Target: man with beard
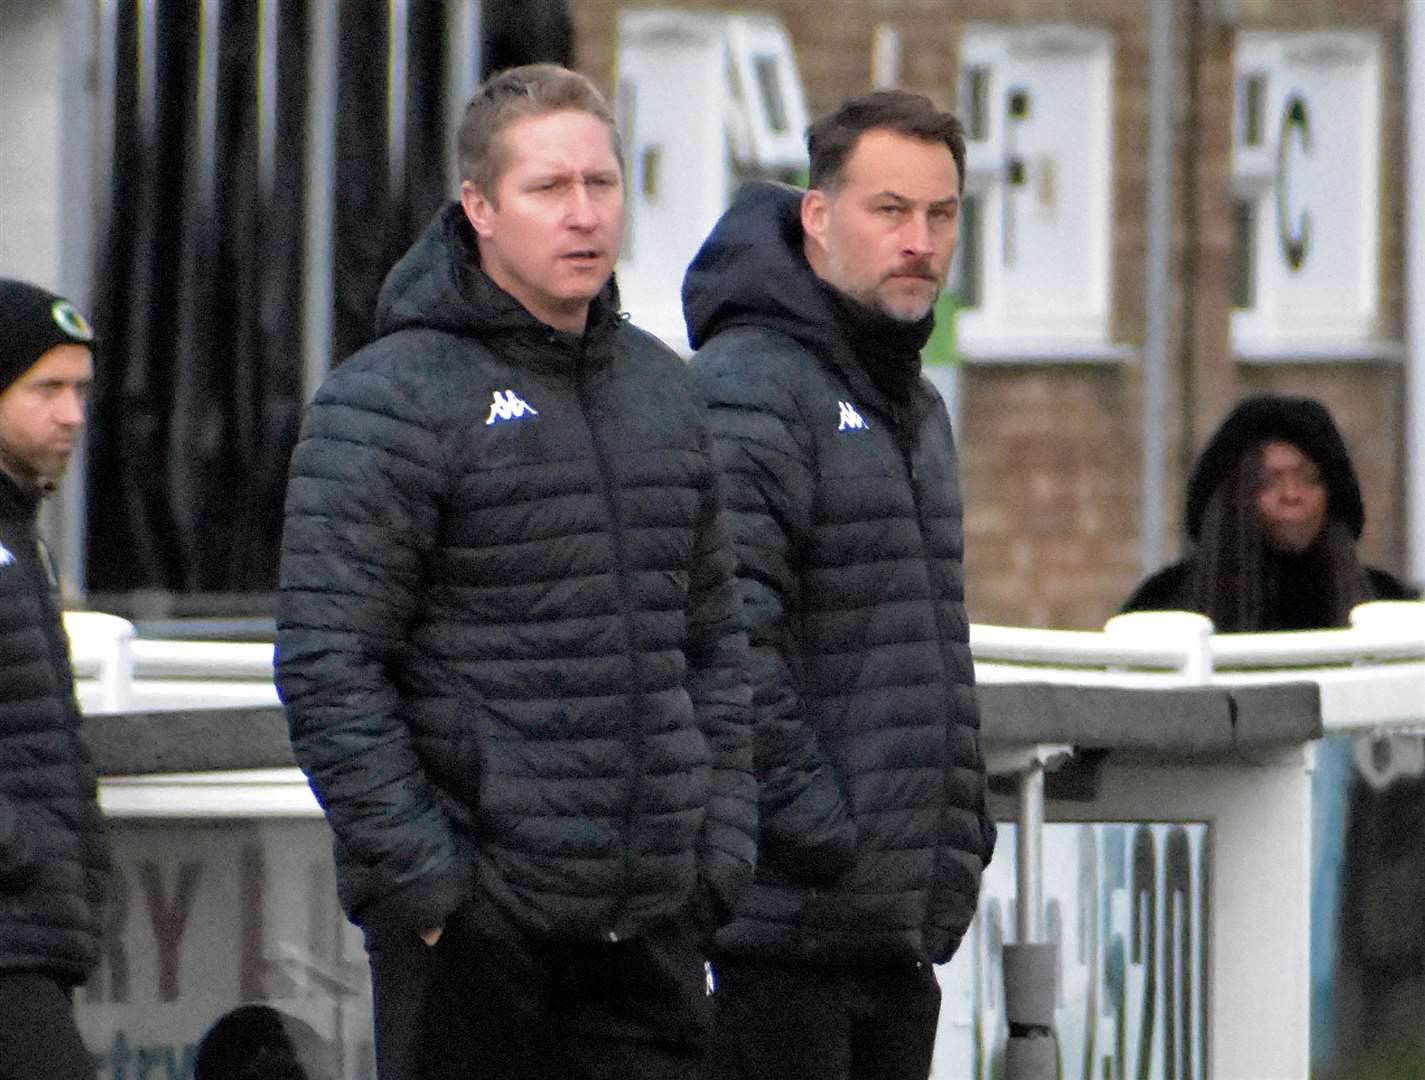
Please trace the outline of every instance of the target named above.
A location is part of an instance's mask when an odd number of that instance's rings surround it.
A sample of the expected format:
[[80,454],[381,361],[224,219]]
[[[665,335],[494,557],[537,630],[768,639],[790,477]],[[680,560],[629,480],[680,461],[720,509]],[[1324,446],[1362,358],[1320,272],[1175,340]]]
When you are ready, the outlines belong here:
[[962,582],[962,515],[954,444],[945,405],[921,374],[920,359],[956,242],[965,153],[961,124],[920,95],[880,90],[848,102],[809,129],[810,190],[755,183],[742,190],[693,261],[682,289],[696,372],[711,411],[737,547],[744,613],[749,629],[760,830],[758,873],[714,943],[720,986],[715,1060],[718,1077],[915,1078],[929,1074],[940,999],[933,967],[950,959],[975,914],[980,880],[994,847]]
[[57,576],[35,528],[40,501],[60,481],[82,428],[93,371],[91,329],[69,302],[31,284],[0,279],[0,1077],[30,1080],[78,1080],[95,1076],[94,1065],[79,1036],[70,1003],[71,988],[85,980],[98,958],[101,907],[107,879],[108,857],[91,756],[79,736],[80,718],[57,597]]

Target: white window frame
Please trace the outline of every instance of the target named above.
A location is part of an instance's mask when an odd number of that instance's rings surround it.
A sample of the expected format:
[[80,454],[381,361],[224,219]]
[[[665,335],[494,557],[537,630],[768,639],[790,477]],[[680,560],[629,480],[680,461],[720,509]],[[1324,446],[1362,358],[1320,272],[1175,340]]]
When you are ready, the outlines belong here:
[[684,271],[742,181],[753,176],[792,177],[805,169],[807,109],[790,37],[779,21],[771,16],[658,9],[631,9],[620,12],[616,109],[627,161],[626,230],[618,271],[623,302],[637,323],[685,355],[689,350],[679,290]]
[[[728,122],[733,154],[738,163],[764,170],[794,169],[806,165],[806,151],[804,137],[809,118],[790,38],[781,23],[768,17],[733,15],[728,17],[727,32],[729,80],[732,84],[728,99],[734,113]],[[777,92],[775,102],[768,101],[762,77],[763,71],[773,72]]]
[[[1238,359],[1261,362],[1398,358],[1404,352],[1399,343],[1381,340],[1381,237],[1382,47],[1378,33],[1360,30],[1300,31],[1251,31],[1241,31],[1236,38],[1232,174],[1233,219],[1233,280],[1232,343]],[[1360,134],[1360,152],[1331,151],[1312,122],[1311,65],[1357,65],[1359,96],[1350,104],[1351,123]],[[1341,169],[1329,206],[1297,205],[1290,181],[1292,169],[1307,159],[1318,169],[1323,162]],[[1339,266],[1357,260],[1341,288],[1319,290],[1315,296],[1293,288],[1293,277],[1309,258]],[[1347,235],[1325,249],[1318,228],[1322,215],[1346,216]],[[1326,297],[1335,305],[1322,308]]]
[[[962,234],[956,274],[976,273],[979,294],[959,310],[957,326],[958,349],[966,361],[1123,361],[1137,355],[1132,348],[1110,342],[1112,305],[1113,37],[1107,30],[1055,24],[1013,27],[970,22],[962,37],[960,111],[968,126],[966,194],[975,204],[979,236]],[[1084,126],[1065,139],[1064,157],[1088,168],[1077,208],[1083,242],[1072,249],[1079,263],[1057,267],[1065,282],[1088,283],[1087,299],[1066,300],[1056,311],[1052,303],[1027,316],[1007,266],[1007,244],[988,240],[993,228],[1003,237],[1012,225],[1006,210],[1013,177],[1053,168],[1058,154],[1027,162],[1017,156],[1008,115],[1013,84],[1036,56],[1083,58],[1084,108],[1079,112]]]

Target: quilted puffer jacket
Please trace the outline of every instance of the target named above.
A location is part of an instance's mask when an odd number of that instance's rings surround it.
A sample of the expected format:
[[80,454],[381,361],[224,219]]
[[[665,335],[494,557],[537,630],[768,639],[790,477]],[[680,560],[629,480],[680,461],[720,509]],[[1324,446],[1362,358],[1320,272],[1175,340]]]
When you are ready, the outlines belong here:
[[472,893],[532,934],[612,940],[626,938],[704,898],[728,905],[749,878],[755,856],[755,785],[752,777],[745,638],[737,612],[733,549],[725,531],[710,434],[686,367],[672,352],[619,317],[612,283],[594,303],[583,335],[558,332],[539,322],[481,271],[474,232],[452,203],[392,272],[378,304],[378,339],[336,369],[311,404],[291,466],[282,559],[276,671],[296,754],[334,829],[340,897],[353,920],[370,930],[436,927]]
[[898,399],[851,345],[845,306],[813,274],[803,254],[798,191],[756,183],[743,189],[691,265],[683,290],[696,374],[711,409],[736,544],[752,657],[756,765],[760,787],[760,848],[757,878],[716,940],[719,953],[832,964],[868,960],[942,962],[952,955],[974,915],[981,875],[993,852],[996,831],[986,809],[984,762],[962,584],[963,530],[955,451],[945,407],[919,373],[918,351],[930,324],[901,358],[909,377]]
[[89,752],[79,736],[80,716],[73,689],[69,655],[46,556],[38,549],[35,522],[38,502],[0,472],[0,970],[45,972],[68,984],[83,982],[97,960],[102,908],[108,877],[109,858],[103,822],[96,801],[97,781]]

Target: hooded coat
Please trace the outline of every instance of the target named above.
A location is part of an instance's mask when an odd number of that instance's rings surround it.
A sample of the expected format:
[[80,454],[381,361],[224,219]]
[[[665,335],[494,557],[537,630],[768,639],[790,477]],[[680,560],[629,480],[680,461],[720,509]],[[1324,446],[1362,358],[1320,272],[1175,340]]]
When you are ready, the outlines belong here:
[[[945,406],[919,372],[918,350],[929,331],[929,321],[884,356],[860,315],[813,273],[803,254],[798,191],[766,183],[744,187],[690,266],[683,293],[696,374],[711,411],[733,524],[750,645],[761,842],[756,880],[715,942],[720,953],[821,963],[948,960],[974,917],[981,875],[994,850],[962,580],[963,529],[955,450]],[[886,326],[880,332],[904,338],[908,330]]]
[[[1342,522],[1353,540],[1361,536],[1366,518],[1359,480],[1344,441],[1330,413],[1316,400],[1300,396],[1263,394],[1245,399],[1227,416],[1198,457],[1188,482],[1185,521],[1190,542],[1200,543],[1209,501],[1246,456],[1270,441],[1283,441],[1297,448],[1316,465],[1327,494],[1327,517]],[[1300,554],[1266,550],[1262,554],[1262,572],[1271,583],[1261,625],[1251,629],[1262,631],[1326,629],[1338,624],[1331,592],[1322,585],[1330,569],[1319,541]],[[1200,554],[1195,551],[1188,558],[1159,570],[1141,582],[1121,608],[1124,612],[1155,610],[1194,610],[1201,601],[1193,594]],[[1364,600],[1412,599],[1418,595],[1385,570],[1362,566]]]
[[756,849],[744,633],[738,620],[732,547],[724,529],[710,434],[685,367],[671,351],[618,316],[613,283],[593,302],[584,334],[561,333],[540,322],[480,270],[476,240],[457,203],[447,207],[388,276],[378,306],[378,338],[334,371],[310,407],[291,467],[283,548],[277,654],[278,687],[287,706],[294,750],[334,828],[340,899],[353,919],[369,931],[438,927],[472,892],[528,933],[588,939],[621,940],[685,909],[699,884],[726,906],[750,875]]
[[82,983],[96,962],[109,861],[104,825],[96,800],[97,780],[89,751],[80,736],[80,712],[75,698],[68,646],[55,596],[56,588],[44,553],[39,548],[35,524],[39,501],[0,472],[0,971],[44,972],[67,984]]

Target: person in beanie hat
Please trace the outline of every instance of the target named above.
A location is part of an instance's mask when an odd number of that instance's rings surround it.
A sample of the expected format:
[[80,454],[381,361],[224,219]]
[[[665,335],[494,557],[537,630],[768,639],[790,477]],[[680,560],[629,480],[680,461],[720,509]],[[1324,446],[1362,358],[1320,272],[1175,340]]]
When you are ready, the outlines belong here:
[[1372,599],[1409,599],[1415,594],[1388,572],[1360,565],[1355,547],[1366,521],[1359,482],[1344,441],[1328,411],[1313,398],[1262,394],[1243,401],[1225,420],[1201,453],[1189,478],[1185,523],[1193,549],[1186,559],[1154,574],[1138,586],[1121,610],[1189,610],[1209,616],[1218,631],[1239,632],[1317,629],[1347,626],[1352,606]]
[[101,909],[108,875],[108,851],[96,798],[97,782],[89,752],[79,737],[80,718],[57,596],[57,574],[37,535],[36,516],[41,499],[62,477],[85,418],[85,400],[93,375],[91,330],[69,301],[24,282],[0,279],[0,1077],[30,1080],[74,1080],[95,1077],[95,1066],[79,1035],[69,998],[73,987],[86,979],[98,957]]

